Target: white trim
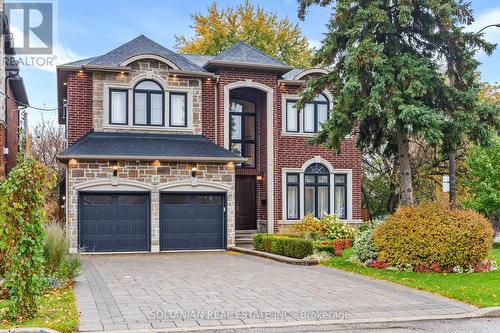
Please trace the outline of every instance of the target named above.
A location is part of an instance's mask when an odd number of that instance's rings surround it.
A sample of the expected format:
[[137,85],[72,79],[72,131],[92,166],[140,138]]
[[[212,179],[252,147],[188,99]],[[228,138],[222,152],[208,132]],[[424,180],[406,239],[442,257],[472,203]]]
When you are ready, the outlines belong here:
[[144,59],[152,59],[157,60],[166,64],[172,68],[177,70],[181,70],[174,62],[164,57],[158,55],[150,54],[143,54],[139,55],[136,55],[128,58],[123,61],[119,66],[127,66],[132,62]]
[[225,85],[223,90],[224,96],[223,106],[224,118],[224,147],[229,150],[229,104],[230,90],[243,87],[250,87],[266,92],[266,114],[267,131],[266,141],[267,149],[266,153],[267,157],[267,164],[266,168],[267,178],[267,215],[268,233],[274,233],[274,159],[273,161],[274,153],[273,118],[274,112],[274,89],[263,84],[247,79],[247,80],[235,82]]
[[161,192],[178,191],[201,192],[227,192],[232,190],[231,187],[225,185],[217,182],[208,181],[200,179],[193,177],[192,179],[188,179],[169,182],[161,185],[156,188]]
[[310,159],[303,164],[302,168],[282,168],[282,218],[279,224],[291,224],[299,222],[299,220],[287,220],[286,210],[287,212],[286,173],[299,173],[299,193],[300,219],[302,219],[304,215],[304,192],[303,188],[304,182],[304,173],[306,168],[311,164],[318,163],[325,165],[330,173],[330,214],[334,214],[334,197],[335,193],[334,178],[335,174],[347,174],[347,203],[346,201],[347,209],[347,218],[342,220],[343,222],[350,223],[362,223],[362,220],[352,220],[352,213],[353,209],[352,202],[353,202],[352,197],[353,190],[352,185],[352,169],[335,169],[331,163],[319,156]]
[[[281,133],[282,136],[309,137],[313,137],[318,133],[307,133],[303,131],[304,126],[303,121],[303,117],[304,118],[301,114],[302,110],[298,110],[299,114],[299,132],[288,132],[287,129],[287,112],[286,114],[287,108],[287,100],[299,100],[300,96],[297,94],[282,94],[282,99],[281,106],[282,104],[281,116],[282,120]],[[329,103],[329,113],[333,108],[333,96],[327,89],[322,92],[327,98]]]
[[294,80],[299,80],[303,78],[304,76],[315,73],[322,74],[327,74],[328,72],[328,71],[322,68],[311,68],[301,72],[294,77]]
[[[194,112],[193,108],[194,98],[194,87],[171,86],[160,76],[150,72],[146,72],[135,77],[127,84],[121,83],[103,82],[103,107],[102,128],[110,130],[115,129],[127,130],[150,131],[152,132],[157,131],[166,132],[170,131],[179,132],[190,133],[194,134]],[[134,125],[134,107],[133,90],[136,85],[143,80],[151,80],[157,83],[162,87],[164,94],[164,115],[164,126],[152,126]],[[109,89],[115,89],[128,90],[128,124],[124,125],[116,124],[110,124],[109,113],[110,115],[109,104]],[[187,111],[187,127],[171,127],[169,123],[170,107],[170,92],[178,92],[187,94],[187,99],[186,103]]]
[[73,186],[73,190],[82,191],[93,191],[91,190],[100,191],[136,191],[140,190],[147,191],[151,191],[155,189],[155,186],[150,184],[133,180],[123,179],[116,177],[110,177],[108,178],[95,180],[91,180],[80,183]]

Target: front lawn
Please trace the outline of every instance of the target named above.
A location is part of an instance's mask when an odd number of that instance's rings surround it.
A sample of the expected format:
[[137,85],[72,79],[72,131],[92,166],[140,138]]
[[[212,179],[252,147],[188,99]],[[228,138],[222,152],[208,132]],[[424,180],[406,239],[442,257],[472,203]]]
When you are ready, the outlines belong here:
[[[342,257],[335,257],[323,263],[328,266],[380,279],[388,280],[393,282],[442,295],[481,307],[500,306],[500,268],[495,271],[483,273],[475,273],[455,274],[402,272],[372,268],[354,264],[347,261],[352,254],[352,248],[344,251]],[[500,249],[493,249],[491,255],[500,264]]]
[[76,305],[74,293],[71,287],[66,287],[59,290],[54,290],[43,295],[39,303],[39,309],[37,314],[34,319],[28,321],[16,322],[8,322],[4,318],[7,308],[7,300],[0,300],[0,329],[4,329],[20,327],[38,327],[49,328],[63,332],[73,332],[77,330],[78,326],[78,313]]

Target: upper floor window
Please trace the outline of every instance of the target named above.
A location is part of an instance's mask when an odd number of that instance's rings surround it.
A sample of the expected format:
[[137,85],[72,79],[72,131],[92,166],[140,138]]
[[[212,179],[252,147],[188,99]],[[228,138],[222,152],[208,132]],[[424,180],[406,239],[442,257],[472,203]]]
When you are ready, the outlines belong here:
[[121,89],[109,89],[109,96],[110,108],[109,106],[110,114],[110,124],[124,125],[128,124],[128,91]]
[[144,80],[137,84],[134,89],[134,125],[155,126],[164,126],[164,92],[160,85],[151,80]]
[[171,127],[187,127],[187,93],[174,92],[170,92],[169,96],[170,100],[170,115],[169,122]]
[[254,103],[248,101],[233,99],[230,104],[230,143],[231,151],[249,159],[241,167],[247,167],[254,168],[256,164],[256,107]]
[[[317,133],[321,128],[321,124],[327,121],[329,116],[329,101],[322,93],[321,95],[316,96],[312,102],[306,103],[304,109],[299,111],[295,107],[296,100],[286,100],[286,131],[289,132]],[[302,118],[300,115],[302,112]]]

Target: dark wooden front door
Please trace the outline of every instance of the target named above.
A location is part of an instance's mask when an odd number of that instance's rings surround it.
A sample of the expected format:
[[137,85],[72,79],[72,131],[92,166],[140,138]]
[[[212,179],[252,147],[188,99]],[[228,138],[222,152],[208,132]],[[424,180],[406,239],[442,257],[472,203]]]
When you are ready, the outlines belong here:
[[256,230],[256,181],[255,176],[236,176],[236,230]]

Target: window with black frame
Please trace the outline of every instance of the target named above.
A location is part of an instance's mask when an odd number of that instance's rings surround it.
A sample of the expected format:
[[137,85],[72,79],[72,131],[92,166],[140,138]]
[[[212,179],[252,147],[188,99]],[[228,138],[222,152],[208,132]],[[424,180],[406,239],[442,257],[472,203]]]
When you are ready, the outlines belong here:
[[343,219],[347,219],[347,175],[343,174],[334,174],[334,212],[339,218]]
[[294,220],[299,219],[300,209],[300,202],[299,195],[300,197],[299,180],[299,173],[290,173],[286,175],[286,191],[287,213],[287,220]]
[[231,151],[243,157],[248,158],[247,162],[238,165],[238,167],[255,168],[256,162],[256,107],[254,103],[244,100],[232,99],[230,103],[230,147]]
[[[297,100],[286,100],[286,132],[295,133],[303,132],[304,133],[317,133],[321,129],[321,125],[327,121],[329,117],[329,102],[325,95],[319,94],[314,99],[314,100],[305,104],[304,109],[298,111],[295,107]],[[300,121],[301,115],[302,112],[302,125]]]
[[164,92],[159,84],[151,80],[144,80],[137,84],[134,88],[134,125],[147,126],[164,126]]
[[330,208],[330,174],[327,168],[323,164],[315,163],[306,168],[304,175],[304,214],[310,213],[319,219],[325,215],[329,214]]

